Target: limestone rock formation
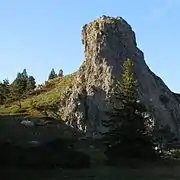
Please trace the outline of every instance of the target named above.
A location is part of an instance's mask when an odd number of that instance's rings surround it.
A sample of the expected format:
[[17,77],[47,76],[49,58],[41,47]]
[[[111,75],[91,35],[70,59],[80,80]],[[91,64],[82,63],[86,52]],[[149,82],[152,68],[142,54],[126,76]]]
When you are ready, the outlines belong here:
[[115,18],[111,17],[103,16],[95,20],[84,26],[82,32],[82,41],[85,51],[85,60],[79,69],[76,73],[74,83],[72,87],[68,87],[65,93],[66,97],[61,103],[61,110],[63,113],[63,118],[71,125],[84,130],[91,136],[96,133],[106,131],[101,124],[101,120],[107,119],[105,112],[108,108],[106,100],[114,85],[113,77],[120,79],[122,71],[122,67],[123,61],[129,58],[133,60],[135,68],[135,75],[138,81],[139,95],[140,99],[145,105],[154,118],[156,127],[159,128],[168,125],[173,133],[175,133],[179,138],[179,130],[180,106],[179,101],[173,92],[171,92],[161,79],[152,72],[148,67],[145,61],[143,52],[137,47],[135,35],[130,25],[125,20],[120,17]]

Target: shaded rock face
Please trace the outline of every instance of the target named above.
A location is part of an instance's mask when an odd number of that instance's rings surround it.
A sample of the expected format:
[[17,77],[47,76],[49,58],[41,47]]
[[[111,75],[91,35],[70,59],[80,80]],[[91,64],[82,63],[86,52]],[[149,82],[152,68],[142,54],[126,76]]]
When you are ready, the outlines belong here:
[[103,132],[107,130],[101,124],[101,120],[107,119],[105,112],[108,108],[106,100],[114,85],[114,77],[119,80],[121,79],[123,61],[128,58],[132,59],[134,63],[135,73],[138,82],[139,96],[140,100],[144,103],[150,113],[154,118],[156,127],[159,128],[168,125],[173,133],[179,136],[179,131],[180,105],[177,98],[168,88],[161,79],[150,70],[145,62],[143,53],[137,46],[134,32],[129,24],[123,19],[121,17],[117,18],[103,16],[84,26],[82,32],[82,41],[85,51],[85,60],[77,72],[74,85],[66,90],[66,100],[64,100],[62,106],[63,118],[71,125],[84,130],[88,136],[98,135],[98,132]]

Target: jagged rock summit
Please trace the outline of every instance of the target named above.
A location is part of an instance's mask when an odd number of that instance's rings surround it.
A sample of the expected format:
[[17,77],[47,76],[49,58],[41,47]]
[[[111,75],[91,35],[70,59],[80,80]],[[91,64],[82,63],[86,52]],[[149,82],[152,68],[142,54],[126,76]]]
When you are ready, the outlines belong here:
[[153,73],[148,67],[145,61],[143,52],[137,47],[135,35],[131,27],[123,18],[119,17],[115,18],[106,16],[103,16],[95,20],[84,26],[82,32],[82,42],[84,46],[85,58],[84,62],[76,73],[74,83],[72,87],[68,87],[65,93],[65,97],[61,104],[61,112],[63,112],[63,118],[71,125],[84,130],[89,137],[96,133],[106,131],[101,124],[101,120],[107,119],[105,112],[108,108],[106,100],[114,85],[113,77],[120,79],[122,71],[122,67],[123,61],[129,58],[134,61],[135,75],[138,81],[139,95],[140,100],[144,103],[148,110],[154,117],[156,126],[158,128],[168,125],[173,133],[179,138],[180,105],[176,96],[169,89],[160,78]]

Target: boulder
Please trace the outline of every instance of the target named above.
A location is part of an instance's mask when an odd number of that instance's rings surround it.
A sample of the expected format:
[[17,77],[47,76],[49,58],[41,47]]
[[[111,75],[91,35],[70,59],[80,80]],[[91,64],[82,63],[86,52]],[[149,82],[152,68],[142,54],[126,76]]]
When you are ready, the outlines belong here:
[[34,122],[33,122],[29,120],[23,120],[22,119],[21,124],[28,127],[34,126]]

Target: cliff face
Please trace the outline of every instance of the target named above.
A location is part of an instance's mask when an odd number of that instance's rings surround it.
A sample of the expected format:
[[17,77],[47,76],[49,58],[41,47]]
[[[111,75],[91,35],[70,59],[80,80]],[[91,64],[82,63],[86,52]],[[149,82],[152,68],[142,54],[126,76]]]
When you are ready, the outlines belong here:
[[85,59],[83,63],[76,74],[75,81],[72,87],[68,88],[65,93],[66,96],[61,105],[61,110],[63,113],[63,117],[69,124],[82,129],[88,133],[86,134],[91,136],[95,132],[101,132],[105,131],[101,124],[101,120],[106,119],[105,112],[108,108],[105,100],[114,85],[113,77],[120,79],[122,71],[122,67],[123,61],[129,58],[133,60],[135,68],[135,75],[138,81],[139,95],[140,100],[144,103],[148,110],[153,116],[155,120],[156,127],[161,127],[166,125],[170,126],[172,132],[179,136],[179,131],[180,105],[177,98],[175,96],[168,88],[161,79],[150,70],[145,62],[143,53],[137,46],[134,32],[129,24],[123,19],[121,17],[117,18],[103,16],[84,26],[82,32],[82,41],[85,51]]

